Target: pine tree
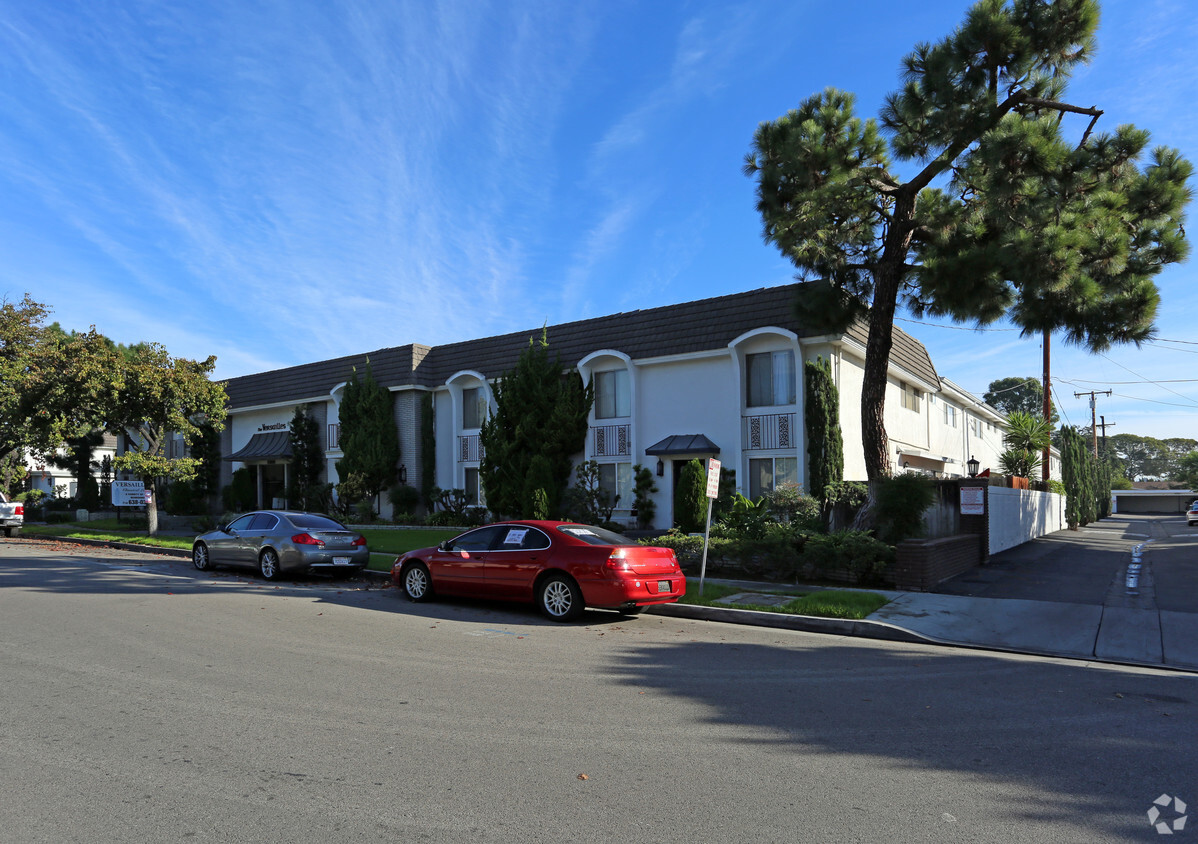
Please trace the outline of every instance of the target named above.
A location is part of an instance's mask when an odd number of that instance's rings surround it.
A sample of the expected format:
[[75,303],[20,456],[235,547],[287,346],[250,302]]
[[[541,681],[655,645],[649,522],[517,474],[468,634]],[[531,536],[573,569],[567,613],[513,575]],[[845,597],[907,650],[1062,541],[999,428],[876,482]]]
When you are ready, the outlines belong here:
[[[1152,278],[1166,265],[1183,259],[1187,251],[1182,219],[1192,167],[1176,150],[1159,147],[1148,153],[1149,133],[1124,124],[1109,135],[1092,134],[1101,111],[1063,101],[1070,72],[1090,60],[1099,14],[1097,0],[981,0],[968,11],[964,24],[938,43],[920,43],[904,61],[904,87],[888,96],[878,121],[857,118],[852,94],[829,88],[808,98],[784,117],[759,125],[744,170],[755,178],[765,240],[774,243],[813,283],[805,285],[796,306],[802,319],[825,330],[843,331],[857,319],[869,324],[861,402],[862,431],[867,475],[872,482],[890,473],[890,451],[884,424],[884,406],[896,308],[901,304],[918,317],[928,314],[985,325],[1008,317],[1028,335],[1062,331],[1067,341],[1099,352],[1113,343],[1140,342],[1151,336],[1159,295]],[[918,164],[908,180],[892,164],[892,159]],[[1089,121],[1072,139],[1065,135],[1080,115]]]

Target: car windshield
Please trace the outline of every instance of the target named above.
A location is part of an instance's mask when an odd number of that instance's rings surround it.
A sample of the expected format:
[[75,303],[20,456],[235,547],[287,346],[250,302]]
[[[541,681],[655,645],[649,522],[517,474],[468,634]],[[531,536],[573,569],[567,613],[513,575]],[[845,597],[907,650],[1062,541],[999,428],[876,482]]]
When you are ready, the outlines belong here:
[[288,518],[296,527],[305,529],[328,530],[348,530],[345,526],[334,520],[328,517],[314,514],[289,514]]
[[592,545],[616,546],[635,545],[634,541],[622,535],[606,529],[594,526],[578,524],[565,524],[557,527],[558,531]]

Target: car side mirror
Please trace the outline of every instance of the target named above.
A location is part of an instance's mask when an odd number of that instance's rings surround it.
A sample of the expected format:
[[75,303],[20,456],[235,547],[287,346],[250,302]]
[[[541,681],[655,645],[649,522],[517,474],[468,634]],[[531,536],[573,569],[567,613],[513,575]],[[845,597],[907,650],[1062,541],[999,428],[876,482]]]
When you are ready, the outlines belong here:
[[449,549],[449,544],[448,540],[444,540],[437,547],[438,552],[447,552]]

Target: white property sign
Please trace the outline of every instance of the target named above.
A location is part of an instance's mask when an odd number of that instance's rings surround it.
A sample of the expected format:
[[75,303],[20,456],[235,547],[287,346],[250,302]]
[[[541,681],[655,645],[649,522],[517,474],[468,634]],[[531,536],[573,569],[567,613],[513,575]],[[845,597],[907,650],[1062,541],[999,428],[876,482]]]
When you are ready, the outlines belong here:
[[985,491],[982,487],[960,487],[960,513],[963,515],[985,515],[985,499],[984,495]]
[[142,507],[146,506],[147,491],[143,481],[137,480],[112,480],[111,485],[111,504],[116,507]]
[[714,499],[718,497],[719,493],[719,485],[721,469],[721,462],[714,458],[710,458],[708,464],[706,495],[709,499]]

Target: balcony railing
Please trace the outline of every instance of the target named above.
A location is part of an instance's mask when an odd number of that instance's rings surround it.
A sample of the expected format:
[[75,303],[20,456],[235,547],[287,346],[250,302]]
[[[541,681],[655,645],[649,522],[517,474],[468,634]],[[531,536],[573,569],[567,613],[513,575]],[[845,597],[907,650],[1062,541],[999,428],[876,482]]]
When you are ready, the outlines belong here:
[[630,424],[621,424],[619,425],[596,426],[591,429],[593,434],[594,456],[601,457],[630,456],[631,452],[630,439]]
[[481,462],[485,452],[481,444],[479,436],[475,435],[457,436],[458,444],[457,459],[459,463],[476,462]]
[[796,447],[796,442],[794,426],[796,414],[791,413],[755,415],[743,417],[743,447],[747,450],[783,449]]

